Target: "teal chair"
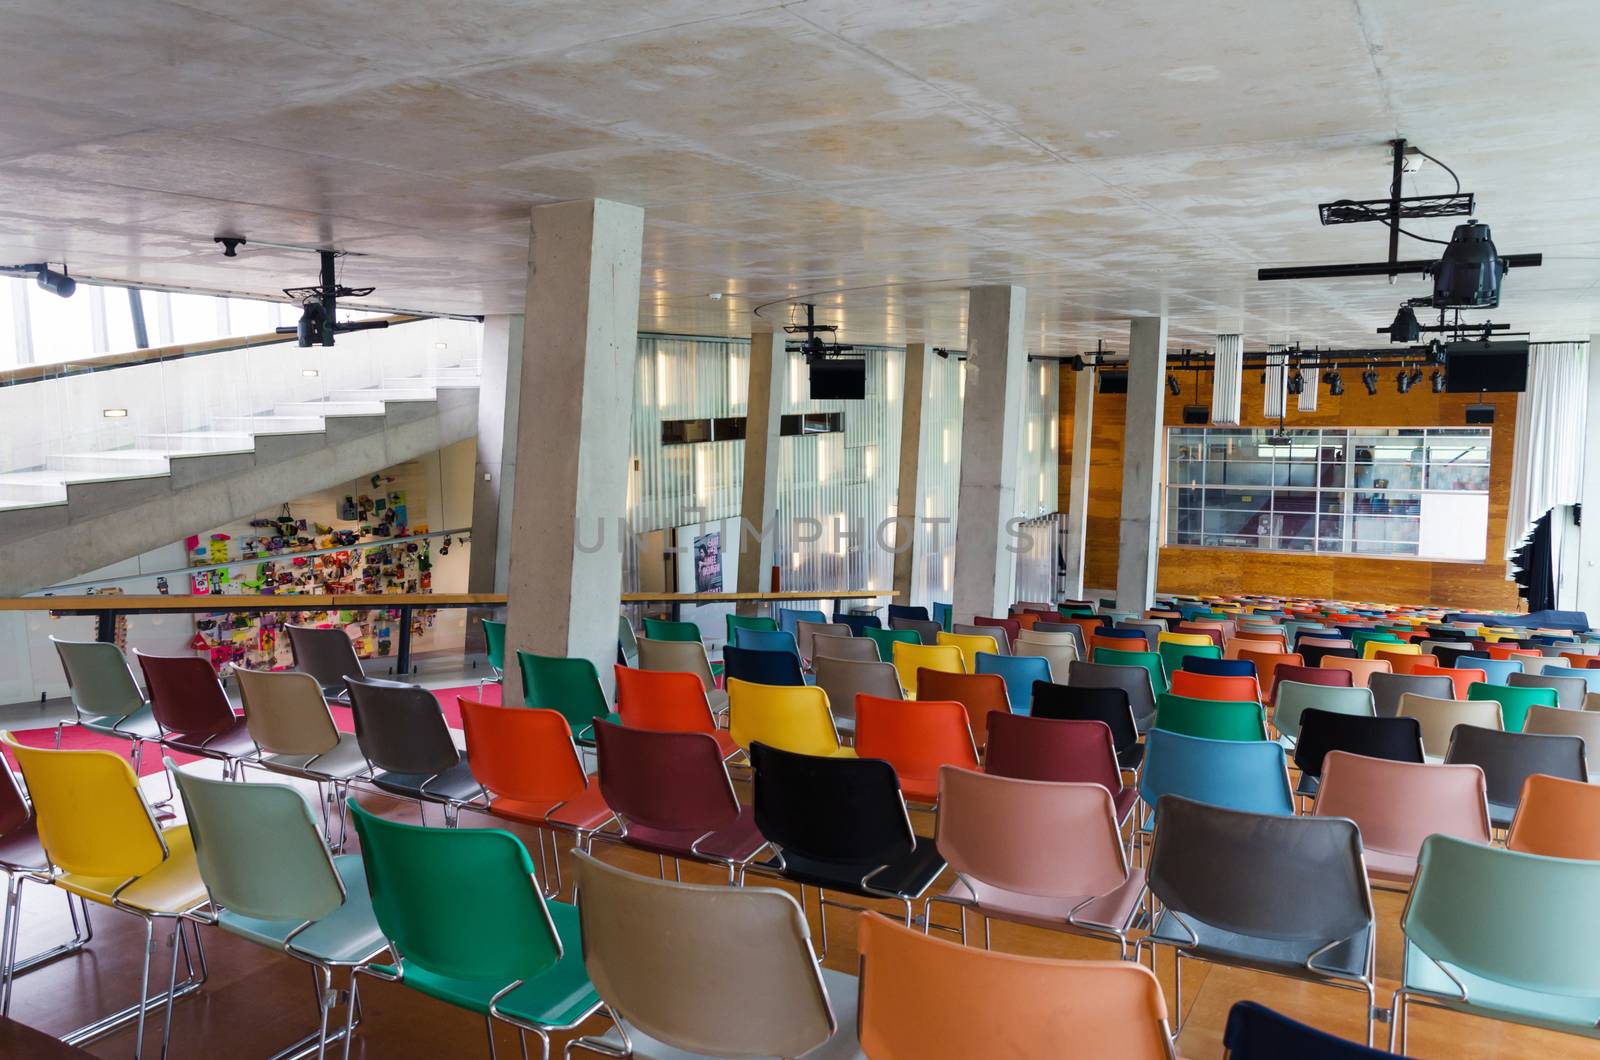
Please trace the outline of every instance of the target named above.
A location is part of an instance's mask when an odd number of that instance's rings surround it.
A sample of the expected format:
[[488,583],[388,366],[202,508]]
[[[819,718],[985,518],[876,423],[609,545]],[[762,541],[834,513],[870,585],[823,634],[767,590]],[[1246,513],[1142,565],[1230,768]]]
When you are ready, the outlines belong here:
[[1146,757],[1139,778],[1138,790],[1145,807],[1140,828],[1147,833],[1153,826],[1155,807],[1160,797],[1169,794],[1234,810],[1288,816],[1294,815],[1294,798],[1289,778],[1286,751],[1271,741],[1221,740],[1192,736],[1157,728],[1146,734]]
[[89,732],[130,740],[133,769],[139,771],[143,743],[160,740],[162,732],[142,694],[120,649],[113,643],[71,641],[51,636],[66,677],[77,723]]
[[1108,665],[1141,666],[1149,672],[1153,691],[1158,696],[1166,692],[1168,685],[1160,654],[1154,651],[1131,651],[1100,647],[1094,649],[1093,662]]
[[[573,905],[545,900],[527,849],[513,834],[497,829],[436,829],[390,821],[368,812],[350,800],[376,919],[397,960],[393,964],[365,963],[354,972],[398,983],[421,994],[480,1015],[487,1021],[492,1042],[494,1020],[537,1035],[548,1058],[550,1033],[574,1029],[602,1005],[583,964],[578,909]],[[348,1009],[346,1038],[353,1032],[354,1005]]]
[[747,616],[730,613],[725,616],[726,620],[727,644],[737,645],[736,630],[751,630],[776,632],[779,628],[775,619],[764,616]]
[[1559,706],[1557,689],[1538,687],[1523,687],[1480,682],[1471,682],[1468,687],[1467,700],[1496,701],[1500,703],[1504,730],[1508,732],[1522,732],[1529,707],[1536,705],[1554,708]]
[[1264,708],[1258,702],[1205,700],[1162,693],[1157,699],[1154,727],[1184,735],[1214,740],[1263,741],[1268,740]]
[[1157,651],[1163,668],[1168,674],[1184,668],[1183,660],[1188,657],[1221,660],[1223,652],[1221,648],[1215,645],[1193,645],[1165,642],[1158,642]]
[[674,641],[691,641],[704,642],[700,628],[696,623],[652,618],[643,618],[643,628],[647,639]]
[[979,674],[998,674],[1004,681],[1013,714],[1031,715],[1034,682],[1052,683],[1053,679],[1049,659],[1041,656],[1026,655],[1012,656],[986,652],[977,652],[975,656],[975,672]]
[[1371,690],[1364,686],[1351,687],[1329,686],[1292,681],[1279,681],[1275,687],[1274,727],[1278,730],[1280,743],[1292,748],[1299,735],[1301,716],[1304,710],[1314,708],[1342,714],[1375,717],[1375,702]]
[[1402,643],[1401,638],[1389,633],[1373,632],[1357,630],[1352,632],[1350,636],[1352,647],[1356,653],[1357,658],[1365,658],[1365,644],[1374,641],[1386,643]]
[[734,629],[733,646],[743,649],[766,651],[782,651],[800,657],[796,639],[793,634],[779,630],[760,630],[743,627]]
[[[502,621],[483,619],[481,623],[484,637],[487,663],[492,673],[494,682],[503,682],[505,662],[506,623]],[[479,683],[480,690],[487,681]]]
[[819,610],[792,609],[779,607],[778,612],[778,627],[780,631],[786,632],[798,638],[798,625],[801,621],[824,624],[829,621],[825,613]]
[[280,1055],[315,1049],[320,1057],[329,1045],[349,1031],[328,1035],[330,1011],[342,998],[354,1008],[354,993],[334,990],[334,970],[368,963],[389,946],[374,914],[361,855],[332,855],[324,842],[314,814],[305,797],[293,787],[274,783],[240,783],[209,779],[180,771],[169,757],[165,766],[181,797],[193,841],[198,870],[211,899],[210,921],[223,931],[312,965],[319,984],[320,1030],[286,1048]]
[[862,631],[863,635],[872,641],[877,647],[881,662],[893,662],[893,643],[898,642],[921,644],[920,635],[913,629],[888,629],[865,627]]
[[946,632],[951,632],[953,625],[953,604],[933,602],[931,606],[932,619]]
[[611,710],[594,664],[589,659],[538,655],[531,652],[517,651],[517,657],[523,681],[525,705],[555,710],[565,716],[576,742],[593,747],[593,722],[599,718],[618,719]]
[[1559,859],[1515,852],[1441,835],[1431,835],[1421,845],[1417,874],[1400,923],[1406,940],[1400,987],[1394,995],[1390,1047],[1405,1052],[1410,1005],[1417,1004],[1600,1039],[1600,908],[1593,898],[1600,890],[1600,861]]

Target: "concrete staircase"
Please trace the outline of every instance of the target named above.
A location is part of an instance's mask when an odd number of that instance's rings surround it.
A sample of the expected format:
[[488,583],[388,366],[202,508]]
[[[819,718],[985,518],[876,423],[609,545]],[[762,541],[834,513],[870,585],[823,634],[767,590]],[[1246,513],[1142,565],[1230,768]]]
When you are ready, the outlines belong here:
[[0,596],[17,595],[78,577],[83,573],[394,464],[426,454],[476,434],[478,376],[473,368],[444,368],[424,377],[387,382],[381,387],[331,392],[325,400],[286,403],[254,417],[220,417],[202,431],[141,435],[129,448],[55,455],[42,467],[0,474]]

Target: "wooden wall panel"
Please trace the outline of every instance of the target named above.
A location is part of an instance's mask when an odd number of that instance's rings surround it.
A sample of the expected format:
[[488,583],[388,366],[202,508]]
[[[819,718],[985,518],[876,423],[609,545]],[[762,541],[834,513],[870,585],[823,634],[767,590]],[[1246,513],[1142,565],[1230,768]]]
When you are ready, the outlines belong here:
[[[1485,399],[1498,409],[1492,432],[1490,498],[1485,563],[1469,563],[1314,554],[1308,555],[1194,547],[1162,547],[1157,582],[1160,591],[1186,593],[1271,593],[1489,609],[1520,610],[1521,604],[1502,559],[1515,435],[1516,395],[1499,393]],[[1356,372],[1344,371],[1345,395],[1333,398],[1322,386],[1317,412],[1299,413],[1291,396],[1287,427],[1427,427],[1464,425],[1465,409],[1477,396],[1432,393],[1427,381],[1404,396],[1398,393],[1393,368],[1381,373],[1378,395],[1368,396]],[[1120,523],[1123,428],[1126,416],[1126,397],[1099,393],[1095,399],[1085,582],[1090,588],[1111,589],[1115,584]],[[1070,470],[1075,385],[1081,377],[1064,367],[1061,372],[1061,421],[1062,497]],[[1210,403],[1210,373],[1201,373],[1198,399],[1192,374],[1182,373],[1182,396],[1167,396],[1163,419],[1168,426],[1180,425],[1184,403]],[[1259,373],[1246,373],[1243,396],[1243,427],[1270,426],[1262,414],[1264,394]]]

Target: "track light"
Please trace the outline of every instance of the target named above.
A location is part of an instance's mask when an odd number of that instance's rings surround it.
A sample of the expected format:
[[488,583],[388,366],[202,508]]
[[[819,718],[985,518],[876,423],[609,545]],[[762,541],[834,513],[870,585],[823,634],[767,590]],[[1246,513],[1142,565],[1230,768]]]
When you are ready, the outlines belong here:
[[1173,374],[1168,373],[1166,379],[1167,386],[1169,391],[1173,396],[1177,396],[1181,394],[1181,388],[1179,382]]
[[1403,368],[1396,373],[1396,382],[1398,392],[1403,395],[1408,392],[1412,384],[1410,373]]
[[75,291],[77,284],[75,280],[67,274],[65,264],[60,272],[51,269],[46,262],[10,266],[0,266],[0,275],[33,275],[40,288],[64,298],[71,297]]
[[1410,374],[1410,384],[1414,386],[1420,384],[1425,376],[1421,367],[1418,366],[1413,368]]
[[1374,369],[1369,368],[1362,373],[1361,378],[1369,396],[1377,396],[1378,373]]
[[1340,373],[1336,368],[1325,374],[1324,379],[1328,386],[1330,396],[1338,397],[1344,395],[1344,387]]
[[1445,389],[1445,378],[1442,371],[1435,369],[1431,374],[1431,389],[1433,393],[1438,394],[1444,393]]
[[1390,343],[1410,343],[1418,341],[1420,337],[1420,326],[1414,311],[1410,305],[1401,305],[1393,321],[1387,329]]
[[1286,386],[1287,393],[1294,395],[1298,395],[1302,393],[1304,389],[1304,379],[1301,371],[1297,369],[1290,374],[1287,381]]

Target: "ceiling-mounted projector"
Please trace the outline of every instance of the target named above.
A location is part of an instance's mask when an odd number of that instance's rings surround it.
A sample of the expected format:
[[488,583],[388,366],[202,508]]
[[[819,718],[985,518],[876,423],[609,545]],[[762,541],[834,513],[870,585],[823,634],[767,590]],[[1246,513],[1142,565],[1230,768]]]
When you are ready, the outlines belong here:
[[1507,265],[1497,254],[1488,226],[1469,219],[1467,223],[1455,227],[1450,241],[1433,271],[1434,281],[1433,307],[1445,309],[1473,309],[1494,308],[1498,306],[1501,281]]

